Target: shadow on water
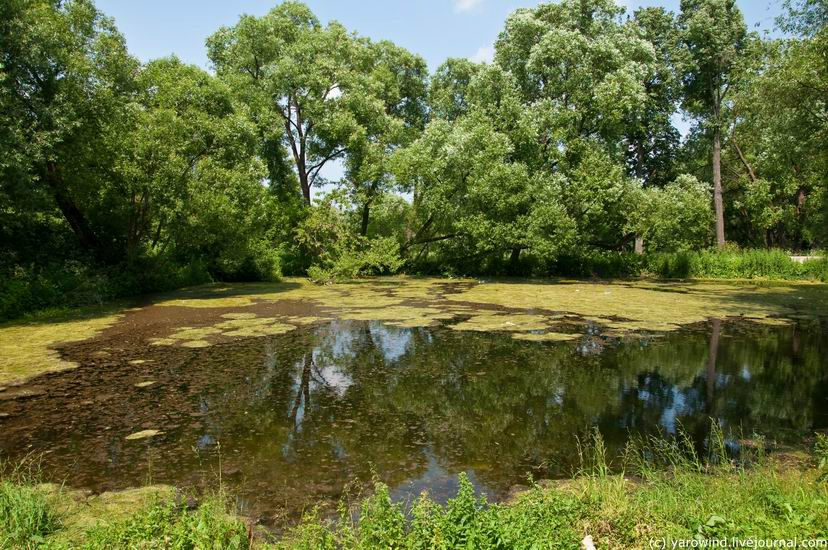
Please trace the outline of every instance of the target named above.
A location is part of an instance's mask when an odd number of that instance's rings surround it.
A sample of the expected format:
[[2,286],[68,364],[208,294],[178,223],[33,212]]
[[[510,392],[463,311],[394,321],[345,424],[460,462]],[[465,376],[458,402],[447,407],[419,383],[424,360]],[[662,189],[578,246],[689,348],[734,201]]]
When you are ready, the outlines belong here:
[[[660,337],[607,338],[594,330],[572,343],[517,342],[507,334],[451,331],[443,328],[394,328],[375,322],[337,321],[312,325],[278,336],[240,339],[201,349],[149,345],[136,338],[110,356],[96,357],[89,342],[65,347],[63,355],[82,364],[77,370],[45,375],[29,383],[44,389],[27,399],[0,400],[0,453],[13,460],[31,452],[42,453],[45,473],[70,485],[100,491],[155,482],[194,488],[217,485],[218,477],[238,495],[242,511],[276,526],[295,521],[304,509],[316,503],[333,508],[347,486],[359,491],[376,476],[390,485],[396,498],[411,499],[425,489],[438,500],[454,494],[457,473],[467,472],[477,488],[496,500],[527,478],[568,477],[577,466],[576,435],[599,426],[611,452],[618,453],[631,434],[672,434],[681,426],[703,442],[712,416],[728,429],[748,435],[755,431],[783,441],[828,425],[828,324],[826,320],[772,327],[716,320]],[[133,440],[126,437],[142,430],[159,430],[154,437]]]

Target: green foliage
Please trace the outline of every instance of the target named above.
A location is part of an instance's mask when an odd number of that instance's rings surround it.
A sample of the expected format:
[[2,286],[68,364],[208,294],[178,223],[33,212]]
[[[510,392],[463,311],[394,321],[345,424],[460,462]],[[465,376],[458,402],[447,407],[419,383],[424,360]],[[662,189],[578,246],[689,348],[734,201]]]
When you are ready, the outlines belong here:
[[[209,280],[276,280],[283,272],[327,281],[394,272],[539,276],[731,276],[826,279],[824,262],[792,267],[780,254],[747,252],[737,259],[707,253],[713,218],[709,180],[725,204],[723,227],[738,246],[806,250],[822,247],[828,237],[828,141],[825,96],[828,43],[822,0],[789,0],[777,25],[790,34],[779,40],[748,33],[734,0],[683,0],[678,15],[659,8],[640,8],[630,15],[611,0],[563,0],[518,10],[506,19],[490,65],[450,58],[430,77],[423,59],[390,42],[359,37],[336,22],[324,24],[300,1],[283,2],[261,17],[243,15],[234,26],[220,28],[206,40],[214,74],[171,57],[141,63],[130,55],[121,34],[90,0],[8,0],[0,6],[0,319],[44,308],[79,305]],[[696,124],[683,144],[673,123],[678,108]],[[711,138],[721,143],[721,179],[709,164]],[[333,183],[322,176],[331,162],[342,162],[344,177]],[[317,206],[313,192],[330,183],[334,190]],[[645,257],[631,255],[637,238],[644,238]]]
[[246,549],[251,547],[246,525],[238,519],[228,514],[226,506],[220,498],[215,497],[200,504],[195,511],[188,511],[184,505],[173,502],[153,502],[137,513],[122,521],[107,524],[91,529],[86,537],[84,547],[89,549],[128,548],[171,548],[184,550],[209,549]]
[[306,272],[313,282],[326,283],[369,275],[394,274],[401,268],[404,262],[400,255],[399,243],[392,237],[380,237],[368,239],[352,231],[345,216],[329,200],[309,209],[307,216],[296,230],[296,240],[302,248],[303,253],[313,262]]
[[630,252],[589,252],[561,256],[548,266],[546,275],[553,275],[571,277],[593,277],[604,278],[627,277],[636,277],[644,273],[646,265],[646,257]]
[[635,214],[629,226],[634,233],[644,239],[645,248],[649,251],[669,251],[698,249],[710,244],[712,214],[710,189],[692,176],[682,175],[662,188],[644,188],[640,190]]
[[816,441],[814,447],[814,452],[816,456],[817,466],[821,473],[820,479],[828,480],[828,435],[820,433],[816,434]]
[[492,505],[487,503],[484,497],[476,497],[472,486],[465,474],[460,474],[458,494],[441,507],[424,495],[416,501],[407,515],[401,504],[392,502],[385,484],[378,483],[373,494],[362,503],[357,523],[342,520],[336,525],[326,525],[314,515],[307,516],[301,525],[292,531],[278,546],[287,549],[326,548],[383,548],[419,550],[434,549],[446,550],[471,548],[482,549],[511,548],[517,549],[546,548],[577,548],[579,537],[573,525],[585,510],[575,497],[552,491],[545,491],[536,486],[509,505]]
[[663,277],[678,278],[686,278],[690,277],[705,278],[746,279],[761,278],[785,280],[800,279],[812,279],[828,282],[828,259],[824,258],[799,263],[792,260],[789,253],[781,250],[726,250],[709,250],[650,255],[647,259],[648,271]]
[[[27,269],[19,266],[7,277],[0,279],[0,320],[16,318],[50,308],[67,308],[97,305],[119,298],[129,297],[151,292],[162,291],[209,282],[212,278],[205,264],[200,261],[194,261],[183,265],[163,259],[142,259],[131,266],[121,265],[108,268],[97,268],[82,262],[51,263],[44,266],[33,266]],[[257,261],[267,257],[263,255]]]

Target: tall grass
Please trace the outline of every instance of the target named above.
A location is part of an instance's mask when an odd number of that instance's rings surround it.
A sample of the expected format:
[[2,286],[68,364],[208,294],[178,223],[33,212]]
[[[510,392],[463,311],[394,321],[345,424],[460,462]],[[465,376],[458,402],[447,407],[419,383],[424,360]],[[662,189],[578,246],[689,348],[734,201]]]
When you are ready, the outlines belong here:
[[742,250],[726,249],[721,251],[717,250],[708,250],[692,252],[656,253],[647,256],[646,270],[658,276],[669,278],[727,278],[787,280],[808,279],[828,282],[828,256],[800,263],[792,260],[788,252],[780,250]]
[[88,531],[85,538],[84,547],[91,550],[117,548],[173,548],[181,550],[215,549],[242,550],[250,548],[251,540],[244,522],[228,513],[226,502],[218,495],[203,501],[195,511],[189,511],[184,505],[173,500],[158,500],[150,503],[131,517],[121,521],[101,525]]
[[45,541],[46,537],[60,528],[60,521],[47,494],[36,485],[39,475],[39,460],[27,459],[15,465],[5,462],[0,463],[0,548],[25,547],[37,547]]

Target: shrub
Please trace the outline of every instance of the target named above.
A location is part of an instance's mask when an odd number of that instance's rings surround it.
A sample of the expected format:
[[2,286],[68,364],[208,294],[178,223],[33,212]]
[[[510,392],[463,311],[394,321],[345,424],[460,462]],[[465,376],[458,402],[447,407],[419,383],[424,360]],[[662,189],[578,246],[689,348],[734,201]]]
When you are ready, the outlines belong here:
[[581,254],[562,256],[556,259],[549,267],[550,274],[554,275],[572,277],[599,277],[603,278],[622,277],[633,277],[641,275],[645,265],[645,256],[627,252],[615,252],[605,251],[603,252],[586,252]]

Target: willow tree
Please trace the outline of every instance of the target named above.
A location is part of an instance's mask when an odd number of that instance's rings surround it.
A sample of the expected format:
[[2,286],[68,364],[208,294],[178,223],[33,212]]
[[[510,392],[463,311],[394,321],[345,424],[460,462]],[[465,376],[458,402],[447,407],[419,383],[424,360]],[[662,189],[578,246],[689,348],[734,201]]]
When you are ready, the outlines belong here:
[[[241,99],[248,105],[262,136],[262,152],[268,165],[278,167],[285,147],[292,158],[302,197],[307,205],[311,203],[312,189],[323,181],[321,173],[325,165],[344,155],[343,136],[350,134],[351,117],[342,116],[342,103],[338,98],[350,77],[357,41],[340,25],[334,22],[324,27],[305,5],[297,2],[284,2],[262,17],[243,15],[234,27],[223,27],[207,39],[208,54],[219,76],[238,92]],[[278,185],[274,178],[286,176],[280,170],[271,168],[271,185]],[[276,138],[278,146],[267,148],[268,141]]]
[[495,63],[515,78],[523,110],[535,123],[534,147],[524,146],[518,149],[521,160],[534,171],[564,181],[559,198],[571,219],[575,220],[583,247],[618,249],[629,243],[634,236],[625,230],[627,211],[634,189],[626,168],[628,136],[632,121],[643,120],[651,103],[646,84],[655,80],[659,69],[659,58],[653,45],[637,26],[623,23],[623,10],[610,0],[565,0],[559,3],[542,4],[536,8],[518,10],[509,17],[496,43]]
[[[0,160],[0,193],[16,206],[10,210],[22,212],[23,225],[35,223],[33,219],[52,218],[52,211],[57,210],[74,235],[76,244],[70,246],[102,259],[117,260],[118,247],[113,245],[113,234],[100,225],[109,223],[100,200],[102,188],[106,187],[117,142],[104,139],[105,127],[123,118],[125,105],[134,92],[134,77],[139,63],[129,55],[123,39],[110,20],[105,17],[88,1],[13,0],[0,3]],[[34,209],[45,215],[32,216]],[[43,243],[31,242],[31,246],[38,247]]]
[[682,0],[678,21],[686,53],[682,77],[684,86],[684,108],[699,119],[712,138],[712,166],[716,235],[717,244],[721,247],[725,244],[724,210],[721,169],[722,132],[725,121],[723,111],[739,65],[743,61],[748,37],[743,17],[734,0]]
[[353,60],[357,69],[353,79],[343,86],[339,100],[343,117],[349,117],[350,134],[342,138],[347,152],[345,158],[345,181],[341,182],[358,214],[360,235],[367,236],[372,206],[396,185],[391,173],[390,161],[394,151],[410,143],[419,136],[425,124],[427,113],[426,97],[428,69],[423,59],[388,41],[373,43],[363,38],[358,52],[360,57]]

